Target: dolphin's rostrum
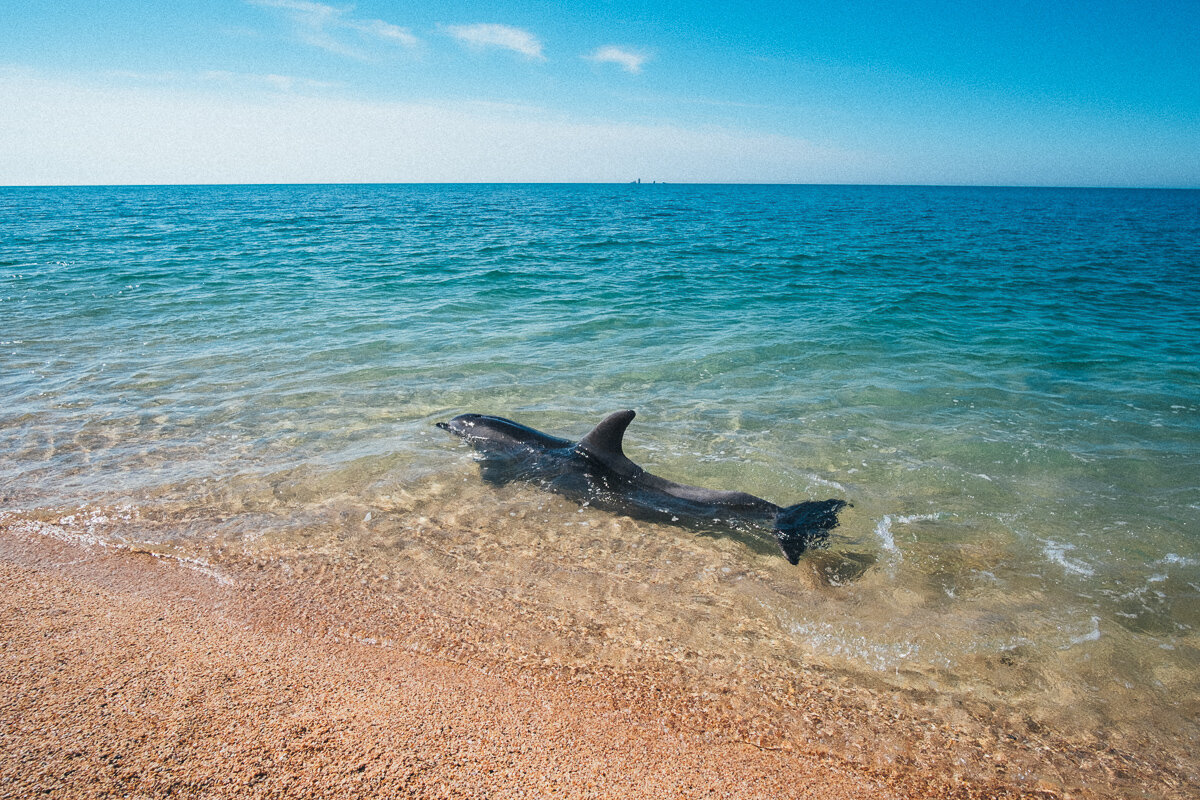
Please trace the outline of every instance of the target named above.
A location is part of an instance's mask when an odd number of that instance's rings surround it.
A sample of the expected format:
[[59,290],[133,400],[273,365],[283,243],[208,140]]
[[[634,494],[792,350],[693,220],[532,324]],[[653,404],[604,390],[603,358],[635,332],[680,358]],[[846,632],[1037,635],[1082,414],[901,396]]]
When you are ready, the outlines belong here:
[[488,482],[499,484],[523,480],[596,507],[644,519],[707,528],[722,526],[741,531],[770,531],[790,563],[796,564],[806,549],[825,543],[829,530],[837,525],[837,513],[847,502],[837,499],[804,502],[784,508],[744,492],[715,490],[679,484],[648,473],[625,456],[622,447],[623,434],[636,413],[630,410],[612,413],[578,443],[552,436],[504,418],[478,414],[463,414],[437,426],[461,437],[480,454],[481,476]]

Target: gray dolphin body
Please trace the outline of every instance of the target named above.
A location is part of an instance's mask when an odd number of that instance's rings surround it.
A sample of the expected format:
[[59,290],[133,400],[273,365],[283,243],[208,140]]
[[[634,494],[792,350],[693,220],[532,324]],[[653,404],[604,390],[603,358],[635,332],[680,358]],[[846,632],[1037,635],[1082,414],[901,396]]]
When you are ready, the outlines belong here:
[[521,480],[597,507],[652,521],[673,523],[709,529],[719,525],[740,531],[771,533],[790,563],[796,564],[805,550],[826,542],[828,531],[837,525],[837,513],[847,502],[837,499],[804,502],[784,508],[744,492],[714,490],[679,484],[648,473],[624,455],[622,445],[624,433],[636,413],[630,409],[611,414],[578,442],[552,436],[507,419],[479,414],[464,414],[436,425],[462,438],[480,454],[481,477],[497,485]]

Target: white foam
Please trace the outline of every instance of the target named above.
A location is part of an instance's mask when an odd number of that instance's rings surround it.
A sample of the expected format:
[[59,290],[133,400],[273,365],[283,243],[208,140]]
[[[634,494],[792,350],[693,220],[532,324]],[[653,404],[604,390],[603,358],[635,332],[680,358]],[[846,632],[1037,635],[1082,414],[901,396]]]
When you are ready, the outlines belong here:
[[202,559],[123,545],[119,545],[118,548],[149,555],[157,559],[173,561],[187,568],[211,578],[221,585],[232,585],[232,580],[221,573],[208,562]]
[[934,514],[902,515],[885,515],[877,524],[874,532],[879,538],[884,549],[891,553],[895,554],[898,559],[903,557],[896,544],[892,529],[892,524],[910,524],[914,522],[935,521],[939,519],[940,515]]
[[942,652],[932,652],[913,641],[883,641],[844,627],[826,622],[809,621],[788,623],[785,628],[794,636],[818,652],[835,657],[847,659],[879,672],[890,672],[915,663],[923,662],[936,667],[951,668],[954,662]]
[[1091,618],[1092,630],[1080,636],[1074,637],[1070,640],[1070,646],[1073,646],[1100,639],[1102,635],[1100,629],[1100,616],[1094,616]]
[[1065,553],[1075,549],[1074,545],[1067,543],[1059,543],[1047,540],[1043,548],[1044,555],[1052,562],[1062,567],[1064,571],[1086,577],[1094,576],[1094,570],[1082,562],[1068,558]]
[[826,479],[816,475],[808,475],[806,476],[811,483],[832,488],[842,492],[846,492],[845,486],[836,481]]
[[0,512],[0,523],[19,533],[50,538],[77,546],[106,548],[149,555],[157,559],[171,560],[187,568],[205,575],[224,585],[230,585],[232,581],[203,559],[156,550],[143,543],[115,541],[100,534],[98,528],[111,526],[114,520],[131,521],[140,518],[140,511],[130,504],[109,509],[109,514],[99,510],[82,511],[75,514],[64,515],[54,522],[46,522],[39,520],[22,519],[11,512]]
[[889,515],[885,515],[875,528],[875,532],[885,550],[895,553],[899,556],[899,551],[895,544],[894,537],[891,530],[892,519]]

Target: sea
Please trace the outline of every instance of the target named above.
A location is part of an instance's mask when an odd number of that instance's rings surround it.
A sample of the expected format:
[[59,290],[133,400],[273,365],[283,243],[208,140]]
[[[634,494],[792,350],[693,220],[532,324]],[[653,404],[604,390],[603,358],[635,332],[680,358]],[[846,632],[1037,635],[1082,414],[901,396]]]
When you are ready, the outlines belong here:
[[[400,603],[420,586],[460,620],[505,620],[505,652],[580,664],[627,664],[632,653],[690,662],[736,686],[740,664],[787,674],[819,669],[860,684],[989,710],[1026,740],[1055,730],[1089,754],[1118,751],[1186,788],[1200,786],[1200,395],[1200,190],[646,184],[613,185],[330,185],[0,188],[0,522],[103,547],[146,549],[219,576],[238,558],[288,566],[295,582],[353,579]],[[732,531],[684,529],[610,514],[524,485],[485,485],[470,450],[434,425],[466,411],[504,416],[561,437],[580,438],[610,411],[636,410],[624,449],[648,471],[683,483],[749,492],[781,505],[835,497],[849,502],[827,545],[790,566],[772,543]]]

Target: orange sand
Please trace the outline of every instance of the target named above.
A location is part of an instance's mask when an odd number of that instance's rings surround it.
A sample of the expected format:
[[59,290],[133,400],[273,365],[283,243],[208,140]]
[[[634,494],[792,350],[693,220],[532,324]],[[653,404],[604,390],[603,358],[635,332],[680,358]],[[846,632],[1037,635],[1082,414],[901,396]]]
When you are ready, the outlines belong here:
[[702,709],[671,685],[592,676],[588,681],[525,666],[471,663],[329,635],[333,622],[320,619],[327,599],[307,596],[303,585],[260,579],[249,569],[226,582],[168,559],[0,531],[0,798],[12,797],[652,797],[825,798],[1060,797],[1054,790],[960,781],[916,763],[881,771],[802,743],[775,749],[710,732],[731,729],[718,710]]

